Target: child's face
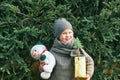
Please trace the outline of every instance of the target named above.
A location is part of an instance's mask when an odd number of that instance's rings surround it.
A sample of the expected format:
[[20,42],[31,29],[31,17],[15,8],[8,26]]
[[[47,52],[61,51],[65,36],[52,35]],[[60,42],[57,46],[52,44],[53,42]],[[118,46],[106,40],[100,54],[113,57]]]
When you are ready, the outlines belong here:
[[65,30],[61,33],[60,38],[59,36],[60,41],[67,42],[69,42],[73,40],[73,31],[71,29],[67,29]]

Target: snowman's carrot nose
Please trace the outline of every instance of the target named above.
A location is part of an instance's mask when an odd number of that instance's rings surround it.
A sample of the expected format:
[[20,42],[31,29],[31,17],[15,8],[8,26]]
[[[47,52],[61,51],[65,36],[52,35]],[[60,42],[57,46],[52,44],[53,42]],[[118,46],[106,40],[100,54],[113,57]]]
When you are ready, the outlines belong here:
[[36,56],[36,52],[33,52],[33,56]]

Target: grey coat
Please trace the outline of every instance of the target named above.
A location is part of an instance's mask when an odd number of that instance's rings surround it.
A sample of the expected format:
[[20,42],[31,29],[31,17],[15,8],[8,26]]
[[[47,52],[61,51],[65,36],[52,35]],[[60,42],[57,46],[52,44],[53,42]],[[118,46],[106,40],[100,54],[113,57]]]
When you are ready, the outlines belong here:
[[[70,56],[70,54],[73,50],[72,48],[74,44],[74,42],[71,44],[64,44],[60,42],[60,41],[56,39],[50,51],[55,57],[56,61],[56,65],[53,71],[49,80],[75,80],[74,75],[74,58]],[[88,74],[92,77],[94,70],[94,62],[92,58],[82,49],[81,50],[83,54],[84,54],[86,58],[87,68],[87,74]]]

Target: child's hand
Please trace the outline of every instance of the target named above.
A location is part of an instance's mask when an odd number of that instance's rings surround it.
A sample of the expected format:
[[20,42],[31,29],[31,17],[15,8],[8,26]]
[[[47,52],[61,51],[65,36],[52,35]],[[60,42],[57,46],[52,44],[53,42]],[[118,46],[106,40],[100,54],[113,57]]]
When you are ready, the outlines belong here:
[[86,76],[86,80],[90,80],[90,75],[88,73]]
[[44,71],[43,68],[43,66],[46,64],[44,62],[40,62],[40,66],[39,67],[40,71]]

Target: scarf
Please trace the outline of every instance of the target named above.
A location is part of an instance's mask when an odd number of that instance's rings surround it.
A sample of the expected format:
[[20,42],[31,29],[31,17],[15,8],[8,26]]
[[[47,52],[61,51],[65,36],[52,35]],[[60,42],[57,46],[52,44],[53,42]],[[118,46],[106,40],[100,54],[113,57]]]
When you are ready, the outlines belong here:
[[65,43],[61,41],[56,38],[54,41],[53,45],[51,49],[51,52],[57,54],[64,56],[70,56],[70,54],[73,49],[74,44],[75,40],[74,38],[71,42]]

